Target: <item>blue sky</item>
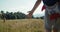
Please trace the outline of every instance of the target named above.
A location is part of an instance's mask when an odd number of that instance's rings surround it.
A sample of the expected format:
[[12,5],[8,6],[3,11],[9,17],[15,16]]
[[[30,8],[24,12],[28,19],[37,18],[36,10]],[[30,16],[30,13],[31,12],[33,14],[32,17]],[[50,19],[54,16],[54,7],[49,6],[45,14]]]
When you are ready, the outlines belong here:
[[[4,10],[4,12],[8,11],[11,12],[15,12],[19,11],[24,13],[27,14],[29,14],[27,12],[31,10],[37,0],[0,0],[0,11],[3,10]],[[40,15],[44,15],[44,11],[41,11],[41,8],[43,4],[41,1],[41,3],[34,13],[33,15],[40,14]]]

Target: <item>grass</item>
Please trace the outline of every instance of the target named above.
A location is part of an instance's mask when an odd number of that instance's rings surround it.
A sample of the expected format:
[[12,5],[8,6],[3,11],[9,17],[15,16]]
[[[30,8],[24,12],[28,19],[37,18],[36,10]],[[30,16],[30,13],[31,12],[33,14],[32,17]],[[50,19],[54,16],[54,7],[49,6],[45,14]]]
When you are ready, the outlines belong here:
[[0,19],[0,32],[44,32],[44,24],[43,20],[39,19],[20,19],[18,20],[6,20],[5,24],[2,19],[1,21]]

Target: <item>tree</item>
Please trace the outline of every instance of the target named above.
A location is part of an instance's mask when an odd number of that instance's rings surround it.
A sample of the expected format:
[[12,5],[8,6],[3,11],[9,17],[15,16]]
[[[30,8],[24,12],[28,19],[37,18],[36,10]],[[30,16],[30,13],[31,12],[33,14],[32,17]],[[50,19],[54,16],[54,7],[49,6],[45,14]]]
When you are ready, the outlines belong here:
[[26,17],[26,15],[25,14],[21,12],[17,12],[17,18],[20,19],[25,19]]
[[[8,10],[5,14],[3,10],[1,10],[1,19],[24,19],[28,16],[21,12],[13,12],[15,13],[11,12],[8,12]],[[33,18],[33,17],[32,16],[32,18]]]
[[5,15],[5,14],[3,10],[1,10],[1,19],[3,19],[5,23]]
[[39,17],[42,19],[44,19],[44,16],[41,16],[43,17]]

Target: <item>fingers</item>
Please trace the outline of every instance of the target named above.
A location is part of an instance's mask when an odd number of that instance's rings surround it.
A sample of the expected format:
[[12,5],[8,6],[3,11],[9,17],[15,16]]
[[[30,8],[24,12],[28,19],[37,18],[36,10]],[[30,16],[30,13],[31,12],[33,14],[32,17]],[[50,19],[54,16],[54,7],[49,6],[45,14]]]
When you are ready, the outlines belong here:
[[33,17],[29,15],[28,16],[27,14],[27,18],[30,19]]
[[32,18],[32,13],[33,15],[32,11],[28,11],[29,14],[27,16],[28,18]]
[[27,17],[28,18],[32,18],[32,14],[28,14]]

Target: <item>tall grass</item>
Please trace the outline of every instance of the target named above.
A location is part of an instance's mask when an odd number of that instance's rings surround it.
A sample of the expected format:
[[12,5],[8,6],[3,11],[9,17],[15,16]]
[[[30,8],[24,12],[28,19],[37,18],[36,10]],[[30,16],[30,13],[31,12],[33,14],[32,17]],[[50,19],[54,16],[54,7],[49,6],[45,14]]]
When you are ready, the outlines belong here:
[[3,24],[3,20],[0,20],[0,32],[44,32],[44,24],[43,20],[39,19],[21,19],[17,20],[6,20],[5,24],[4,22]]

